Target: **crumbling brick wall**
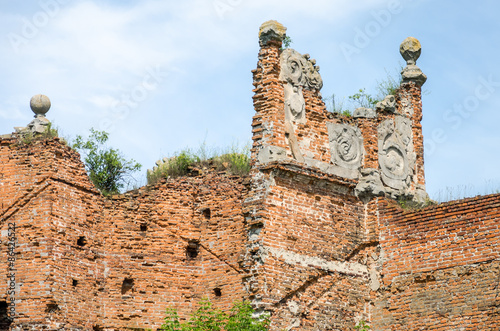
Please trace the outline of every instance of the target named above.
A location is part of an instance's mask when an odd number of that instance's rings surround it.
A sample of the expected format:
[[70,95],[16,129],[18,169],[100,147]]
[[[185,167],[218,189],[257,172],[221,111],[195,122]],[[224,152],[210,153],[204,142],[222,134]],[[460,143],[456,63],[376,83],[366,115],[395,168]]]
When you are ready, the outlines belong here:
[[[380,281],[375,263],[379,253],[378,241],[377,206],[369,202],[373,196],[384,195],[396,197],[407,196],[423,198],[425,195],[421,125],[421,81],[408,80],[403,83],[393,96],[388,96],[373,109],[358,108],[350,117],[327,111],[320,92],[322,81],[316,61],[291,49],[281,49],[286,29],[279,22],[271,21],[261,25],[259,60],[253,73],[255,115],[253,119],[252,189],[245,203],[250,225],[245,266],[251,276],[245,279],[252,300],[257,307],[272,312],[272,330],[283,328],[300,330],[333,329],[352,329],[357,321],[370,318],[370,301],[377,297]],[[404,162],[403,176],[390,176],[391,169],[383,169],[388,157],[400,157]],[[419,69],[414,68],[418,78]]]
[[[241,207],[248,183],[248,178],[209,171],[202,175],[171,180],[109,199],[102,196],[90,183],[78,154],[56,141],[37,141],[30,144],[20,144],[14,139],[2,140],[1,148],[2,164],[13,172],[3,171],[1,198],[2,203],[2,265],[8,266],[8,224],[16,224],[15,325],[38,330],[43,327],[51,330],[68,329],[82,330],[97,329],[119,330],[127,328],[158,328],[163,321],[167,306],[177,308],[182,318],[187,318],[203,297],[209,297],[216,307],[227,310],[236,302],[246,298],[242,282],[243,272],[238,264],[246,238]],[[9,304],[7,273],[1,273],[0,288],[4,302]]]
[[354,320],[362,317],[368,297],[369,272],[365,262],[358,259],[359,251],[365,242],[364,219],[364,204],[352,195],[353,188],[332,178],[313,178],[311,173],[300,173],[297,169],[281,167],[268,170],[265,175],[272,183],[263,202],[263,211],[256,215],[250,231],[253,235],[250,238],[247,269],[252,276],[246,279],[254,303],[272,313],[273,329],[291,328],[295,330],[324,329],[343,329],[354,326]]
[[[95,276],[89,271],[97,269],[92,258],[78,247],[77,241],[80,235],[89,239],[96,235],[94,219],[98,213],[93,210],[98,193],[89,182],[78,155],[56,140],[37,141],[27,144],[20,142],[16,139],[4,139],[1,144],[2,165],[8,168],[18,169],[18,172],[3,172],[1,198],[4,204],[1,215],[2,243],[1,247],[4,266],[8,265],[5,260],[9,256],[9,242],[15,241],[14,257],[15,289],[16,324],[38,329],[43,325],[55,329],[64,327],[69,320],[73,326],[92,327],[92,321],[95,317]],[[12,299],[6,295],[10,282],[0,280],[0,288],[3,294],[2,299],[12,305]],[[79,291],[72,289],[72,277],[80,281]],[[15,240],[11,240],[7,235],[15,225]],[[6,268],[7,273],[2,273],[1,278],[12,273]]]
[[380,261],[382,283],[381,296],[376,300],[372,319],[375,330],[497,330],[500,320],[500,195],[496,194],[446,203],[416,211],[404,211],[392,202],[380,201],[380,248],[382,253]]
[[104,258],[108,269],[100,296],[103,305],[101,327],[116,329],[127,327],[159,327],[167,307],[176,308],[182,318],[188,317],[202,298],[207,297],[219,308],[228,310],[234,301],[240,301],[245,297],[242,282],[243,273],[238,263],[246,237],[241,209],[242,197],[246,191],[243,177],[229,176],[225,174],[210,173],[202,176],[165,181],[153,187],[148,187],[122,195],[106,201],[102,238],[106,248]]
[[[186,319],[204,296],[226,312],[236,300],[249,299],[258,313],[271,312],[271,330],[352,330],[359,320],[369,321],[373,330],[496,330],[499,323],[500,279],[500,195],[472,198],[417,210],[404,210],[391,198],[426,199],[423,157],[421,86],[427,78],[414,63],[420,54],[420,43],[412,37],[404,41],[400,50],[408,65],[403,69],[401,86],[372,109],[359,108],[351,118],[328,112],[320,96],[322,81],[315,61],[293,50],[281,50],[286,28],[276,22],[266,22],[261,26],[259,60],[254,75],[254,101],[252,167],[249,176],[234,176],[211,169],[198,169],[186,176],[161,182],[108,198],[101,195],[91,184],[78,154],[57,139],[21,143],[16,137],[0,136],[0,262],[5,271],[0,274],[0,328],[19,327],[30,330],[96,330],[159,329],[167,307],[176,308],[182,319]],[[16,317],[9,323],[5,314],[15,306]]]

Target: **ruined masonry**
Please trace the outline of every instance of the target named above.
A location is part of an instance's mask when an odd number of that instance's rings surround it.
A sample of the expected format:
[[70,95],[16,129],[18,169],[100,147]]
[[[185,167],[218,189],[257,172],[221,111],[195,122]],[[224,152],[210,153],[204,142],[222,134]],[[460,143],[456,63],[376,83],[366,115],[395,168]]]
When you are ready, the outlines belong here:
[[258,313],[271,313],[271,330],[353,330],[358,321],[367,321],[373,330],[497,330],[500,323],[500,194],[460,200],[413,210],[402,209],[394,199],[426,201],[423,152],[421,89],[427,78],[416,64],[422,50],[419,41],[411,37],[402,42],[400,51],[407,64],[403,70],[401,86],[372,109],[360,108],[349,118],[327,111],[321,97],[322,78],[315,60],[292,49],[281,49],[287,28],[272,20],[260,26],[258,63],[253,73],[254,99],[252,166],[249,176],[235,176],[213,170],[172,179],[105,199],[90,182],[78,154],[56,138],[23,142],[22,136],[42,134],[49,123],[45,116],[51,102],[44,96],[35,96],[31,103],[36,118],[26,127],[0,137],[0,257],[3,267],[0,277],[0,330],[157,330],[162,324],[166,307],[175,307],[182,318],[187,318],[201,298],[208,297],[215,306],[227,311],[236,300],[250,300]]

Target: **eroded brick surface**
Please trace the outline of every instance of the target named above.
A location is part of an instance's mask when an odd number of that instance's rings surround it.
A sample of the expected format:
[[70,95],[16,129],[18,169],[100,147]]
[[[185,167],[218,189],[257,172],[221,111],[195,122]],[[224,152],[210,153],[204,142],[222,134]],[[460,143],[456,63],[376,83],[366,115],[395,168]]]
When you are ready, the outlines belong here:
[[381,216],[380,221],[380,247],[383,254],[381,264],[383,285],[380,298],[375,301],[373,320],[378,329],[401,330],[399,329],[424,330],[496,330],[500,322],[499,308],[500,302],[499,286],[500,262],[500,195],[491,195],[447,203],[413,212],[403,211],[390,202],[380,201]]
[[[109,199],[102,197],[90,184],[77,154],[56,142],[35,142],[30,146],[3,144],[2,150],[15,151],[17,167],[24,167],[25,158],[29,158],[38,167],[31,169],[34,175],[27,180],[10,178],[4,172],[2,198],[2,264],[7,266],[7,224],[16,224],[16,324],[38,330],[44,327],[51,329],[99,329],[120,330],[130,327],[156,329],[161,325],[166,307],[176,307],[183,318],[187,317],[201,298],[208,297],[220,308],[228,310],[234,301],[240,301],[245,297],[242,282],[243,273],[238,263],[246,237],[241,207],[248,179],[211,172],[202,176],[188,177],[173,181],[165,181],[153,187],[148,187]],[[5,298],[7,291],[7,273],[2,273],[1,290]],[[18,193],[18,199],[10,198],[11,193]],[[6,159],[2,164],[10,165]]]
[[[0,275],[0,329],[20,327],[26,330],[157,330],[162,323],[166,307],[176,308],[182,319],[187,319],[202,298],[207,297],[219,308],[228,311],[234,301],[250,300],[258,313],[271,313],[271,330],[352,330],[359,320],[369,321],[373,330],[497,330],[499,325],[500,283],[500,194],[455,201],[414,211],[401,209],[390,197],[425,197],[423,152],[421,82],[406,80],[395,93],[393,106],[380,108],[365,117],[347,117],[327,112],[321,97],[319,80],[292,83],[281,75],[283,26],[275,36],[267,30],[263,30],[257,66],[253,73],[255,115],[252,124],[253,140],[250,175],[241,177],[209,169],[200,169],[177,179],[165,179],[156,184],[108,198],[102,196],[91,184],[78,154],[56,139],[21,143],[15,138],[0,138],[0,262],[4,267]],[[364,156],[351,168],[348,158],[344,164],[333,156],[331,125],[359,132]],[[398,157],[380,152],[381,125],[405,121],[403,126],[395,126],[395,147],[407,145],[401,156],[410,159],[407,177],[380,180],[386,161],[386,175],[399,166]],[[309,79],[319,77],[315,61],[299,54],[299,60],[307,64]],[[295,122],[285,110],[298,110],[303,100],[303,113]],[[14,305],[16,314],[10,325],[5,315]],[[296,94],[292,102],[284,97],[291,91]],[[336,148],[349,148],[341,140]],[[13,225],[15,229],[15,249],[12,240]]]

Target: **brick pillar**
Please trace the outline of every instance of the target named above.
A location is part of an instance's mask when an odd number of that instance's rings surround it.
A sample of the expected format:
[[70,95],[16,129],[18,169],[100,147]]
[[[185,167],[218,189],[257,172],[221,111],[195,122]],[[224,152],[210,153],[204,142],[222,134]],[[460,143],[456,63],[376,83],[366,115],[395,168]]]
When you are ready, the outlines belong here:
[[269,21],[262,24],[259,33],[259,45],[260,43],[259,59],[256,69],[252,71],[253,75],[254,94],[253,99],[254,106],[256,113],[253,118],[252,127],[253,137],[252,160],[253,166],[256,161],[259,150],[271,145],[285,148],[285,138],[283,104],[284,89],[279,79],[280,71],[280,51],[286,30],[284,26],[275,21]]
[[415,191],[415,196],[417,200],[422,200],[427,198],[425,191],[424,158],[424,153],[422,127],[421,123],[422,117],[421,87],[426,82],[427,78],[416,64],[416,62],[421,53],[421,43],[415,38],[409,37],[402,42],[400,49],[400,53],[406,61],[407,65],[402,72],[402,82],[398,92],[397,98],[401,113],[408,116],[412,122],[412,128],[414,151],[416,155],[414,170],[414,177],[410,189]]

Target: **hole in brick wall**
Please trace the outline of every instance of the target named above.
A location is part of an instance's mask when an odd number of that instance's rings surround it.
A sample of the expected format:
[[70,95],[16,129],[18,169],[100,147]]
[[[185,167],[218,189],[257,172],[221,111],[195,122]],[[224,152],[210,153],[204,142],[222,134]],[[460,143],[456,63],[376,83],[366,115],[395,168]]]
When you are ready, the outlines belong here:
[[216,297],[220,297],[222,294],[222,293],[220,288],[214,288],[213,290],[214,294]]
[[9,330],[9,328],[12,322],[8,315],[8,303],[5,301],[0,301],[0,329],[3,330]]
[[125,278],[123,281],[122,285],[121,290],[122,295],[126,294],[129,290],[131,290],[134,284],[134,280],[130,278]]
[[145,224],[141,224],[140,227],[140,231],[144,232],[147,231],[147,225]]
[[197,241],[190,241],[189,240],[188,245],[186,248],[186,254],[188,258],[193,259],[197,257],[199,253],[199,242]]
[[80,236],[78,240],[77,239],[77,244],[78,246],[82,246],[82,247],[86,245],[87,243],[87,241],[85,237],[84,236]]
[[72,286],[75,287],[78,285],[78,280],[74,279],[72,281]]
[[211,212],[210,208],[206,208],[202,210],[202,212],[203,216],[207,219],[210,219],[211,217]]
[[94,325],[92,329],[94,331],[100,331],[104,330],[101,326],[97,325]]
[[59,310],[59,306],[55,303],[48,303],[46,309],[46,313],[52,313],[58,310]]

